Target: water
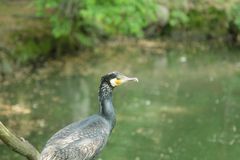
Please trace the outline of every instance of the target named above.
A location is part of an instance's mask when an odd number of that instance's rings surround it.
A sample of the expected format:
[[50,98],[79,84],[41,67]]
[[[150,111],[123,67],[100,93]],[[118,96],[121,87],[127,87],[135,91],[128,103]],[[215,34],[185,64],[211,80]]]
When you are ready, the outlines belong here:
[[[223,47],[210,48],[205,43],[196,45],[170,47],[163,51],[156,50],[149,48],[130,47],[122,45],[116,47],[102,48],[92,51],[91,55],[87,53],[75,58],[67,57],[62,61],[66,63],[58,62],[54,63],[45,68],[41,69],[26,79],[11,83],[7,83],[0,86],[0,102],[1,106],[0,119],[17,134],[26,138],[40,150],[53,133],[72,122],[86,117],[98,111],[97,94],[100,76],[110,71],[117,70],[131,76],[139,77],[139,83],[131,83],[121,86],[114,91],[114,103],[117,114],[117,124],[111,136],[107,145],[99,158],[103,160],[228,160],[238,160],[240,155],[240,61],[238,51],[231,50]],[[0,159],[7,160],[23,160],[24,158],[11,151],[4,145],[0,143]]]

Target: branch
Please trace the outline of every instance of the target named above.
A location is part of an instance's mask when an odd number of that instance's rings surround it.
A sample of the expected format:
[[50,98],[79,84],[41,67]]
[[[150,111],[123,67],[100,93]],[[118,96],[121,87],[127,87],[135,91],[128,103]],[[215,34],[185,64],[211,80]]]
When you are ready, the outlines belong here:
[[19,138],[12,133],[3,125],[1,121],[0,122],[0,139],[10,148],[14,151],[24,156],[29,160],[38,160],[40,155],[38,151],[37,151],[35,147],[34,147],[27,141],[22,138]]

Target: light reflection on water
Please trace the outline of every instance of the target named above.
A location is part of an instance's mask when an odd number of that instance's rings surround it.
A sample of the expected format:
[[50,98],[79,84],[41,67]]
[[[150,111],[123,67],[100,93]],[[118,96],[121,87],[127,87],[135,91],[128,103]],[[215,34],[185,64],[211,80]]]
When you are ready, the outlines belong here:
[[[98,111],[97,93],[100,76],[110,71],[118,70],[131,76],[137,76],[141,82],[137,84],[127,84],[114,90],[114,102],[117,114],[117,124],[107,146],[101,155],[100,159],[127,160],[146,160],[150,159],[171,160],[209,160],[213,159],[226,160],[237,160],[240,155],[240,111],[239,107],[240,101],[240,78],[238,62],[235,58],[224,59],[224,53],[217,55],[210,52],[203,55],[188,56],[188,52],[180,55],[178,50],[172,50],[165,55],[159,55],[143,54],[136,49],[129,53],[119,53],[113,49],[111,53],[96,59],[89,59],[87,65],[76,65],[76,59],[68,60],[64,68],[46,76],[35,74],[26,80],[0,87],[1,102],[7,111],[8,106],[19,105],[22,113],[13,115],[9,114],[1,115],[2,121],[20,135],[25,137],[37,147],[41,149],[49,137],[59,129],[72,122],[83,118]],[[8,150],[4,145],[0,145],[0,159],[24,159]],[[24,113],[24,109],[31,110],[31,113]],[[78,68],[83,68],[83,71],[79,72]],[[104,55],[100,51],[99,55]]]

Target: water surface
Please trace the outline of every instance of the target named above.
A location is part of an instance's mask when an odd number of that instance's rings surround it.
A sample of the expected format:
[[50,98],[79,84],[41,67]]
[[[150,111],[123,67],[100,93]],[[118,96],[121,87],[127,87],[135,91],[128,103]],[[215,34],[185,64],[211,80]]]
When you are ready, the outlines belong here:
[[[98,111],[98,101],[97,94],[100,76],[111,71],[118,70],[130,76],[135,76],[139,78],[139,83],[129,83],[114,90],[114,103],[117,114],[117,124],[106,147],[98,159],[105,160],[232,160],[238,160],[240,156],[240,63],[238,51],[220,47],[210,48],[205,44],[200,44],[196,46],[169,47],[163,51],[158,51],[147,48],[143,50],[137,47],[119,46],[104,50],[98,49],[77,57],[65,57],[64,62],[59,62],[44,69],[40,69],[25,79],[9,83],[1,84],[0,89],[0,118],[6,126],[21,136],[25,137],[40,150],[53,133],[74,121],[82,119]],[[12,152],[4,145],[0,143],[0,159],[7,160],[23,160],[24,158]]]

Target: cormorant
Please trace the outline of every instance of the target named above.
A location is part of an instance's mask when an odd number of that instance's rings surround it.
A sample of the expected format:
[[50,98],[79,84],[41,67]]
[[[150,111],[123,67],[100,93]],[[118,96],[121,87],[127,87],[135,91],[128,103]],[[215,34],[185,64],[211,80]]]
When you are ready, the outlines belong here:
[[69,125],[60,130],[56,133],[49,139],[40,156],[40,160],[91,160],[95,158],[100,152],[104,147],[111,132],[115,125],[115,115],[114,108],[112,102],[112,92],[114,88],[126,82],[130,81],[134,81],[138,82],[138,78],[130,78],[118,72],[112,72],[102,76],[99,89],[99,113],[91,116],[82,121],[76,122]]

